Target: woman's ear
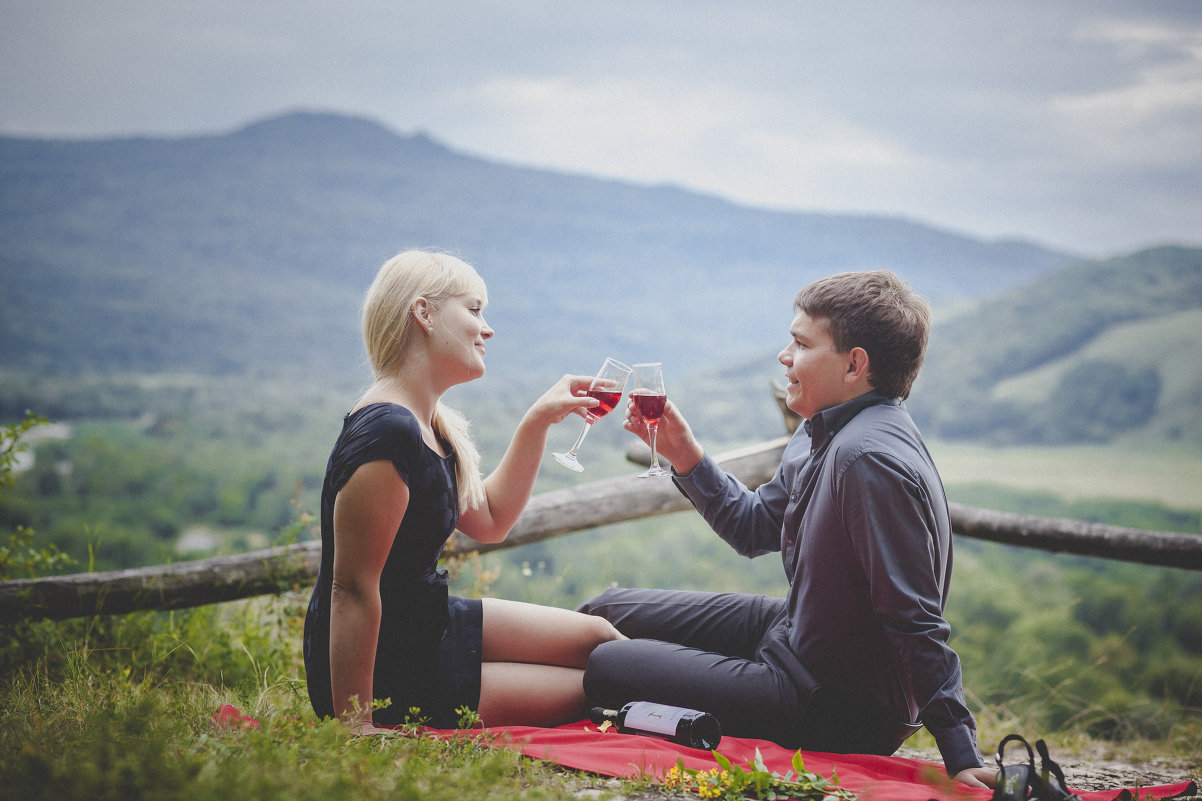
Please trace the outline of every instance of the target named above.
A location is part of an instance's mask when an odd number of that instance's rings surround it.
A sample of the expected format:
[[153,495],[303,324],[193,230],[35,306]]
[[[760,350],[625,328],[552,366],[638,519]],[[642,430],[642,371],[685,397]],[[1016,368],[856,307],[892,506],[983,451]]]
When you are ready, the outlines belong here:
[[431,305],[426,298],[419,296],[414,302],[411,308],[413,316],[419,326],[420,326],[429,333],[433,327],[431,315],[432,309]]

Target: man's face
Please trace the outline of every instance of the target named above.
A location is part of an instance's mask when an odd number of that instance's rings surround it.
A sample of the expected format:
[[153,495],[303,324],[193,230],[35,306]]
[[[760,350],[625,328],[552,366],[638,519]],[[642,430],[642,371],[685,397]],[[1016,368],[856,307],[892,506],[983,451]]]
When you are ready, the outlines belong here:
[[840,353],[836,349],[825,319],[812,318],[803,312],[797,314],[790,327],[791,341],[777,358],[787,371],[786,406],[807,420],[825,409],[855,397],[844,379],[848,372],[850,360],[848,353]]

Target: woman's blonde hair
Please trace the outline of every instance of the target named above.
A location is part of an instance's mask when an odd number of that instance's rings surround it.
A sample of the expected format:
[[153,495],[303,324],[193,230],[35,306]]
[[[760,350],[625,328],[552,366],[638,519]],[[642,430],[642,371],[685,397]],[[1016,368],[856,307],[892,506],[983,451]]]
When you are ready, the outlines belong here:
[[[362,315],[363,338],[375,378],[381,380],[392,376],[408,352],[408,345],[415,326],[413,321],[415,301],[422,296],[435,310],[450,298],[473,293],[486,300],[485,283],[472,267],[456,257],[436,252],[409,250],[394,256],[381,266],[365,298]],[[439,402],[434,413],[433,425],[436,435],[447,442],[456,457],[456,476],[461,510],[477,508],[486,500],[481,476],[479,452],[470,435],[468,420],[459,412]]]

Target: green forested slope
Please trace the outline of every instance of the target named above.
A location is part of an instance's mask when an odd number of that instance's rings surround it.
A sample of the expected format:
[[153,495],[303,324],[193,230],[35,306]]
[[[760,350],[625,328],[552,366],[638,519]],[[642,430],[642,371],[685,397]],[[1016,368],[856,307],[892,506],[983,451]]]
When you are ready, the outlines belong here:
[[1074,264],[984,302],[972,311],[936,326],[927,364],[915,390],[912,406],[928,434],[945,437],[982,439],[1003,443],[1049,443],[1105,441],[1133,433],[1202,446],[1202,362],[1197,357],[1200,332],[1198,311],[1202,310],[1202,249],[1165,246],[1111,259]]

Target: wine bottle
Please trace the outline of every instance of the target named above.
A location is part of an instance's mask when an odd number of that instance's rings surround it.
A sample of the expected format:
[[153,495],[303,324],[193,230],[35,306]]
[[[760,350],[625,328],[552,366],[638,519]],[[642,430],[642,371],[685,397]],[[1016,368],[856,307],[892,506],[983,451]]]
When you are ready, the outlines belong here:
[[694,748],[709,750],[716,749],[721,739],[721,730],[719,722],[713,715],[695,710],[643,701],[626,703],[620,710],[593,707],[589,716],[595,724],[609,721],[616,725],[621,732],[647,735],[664,739]]

